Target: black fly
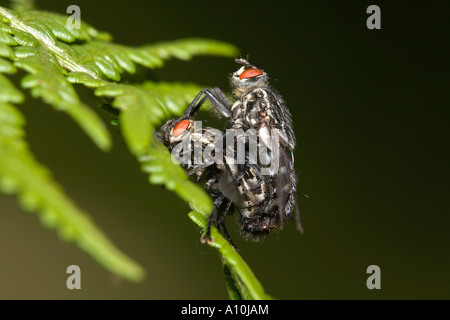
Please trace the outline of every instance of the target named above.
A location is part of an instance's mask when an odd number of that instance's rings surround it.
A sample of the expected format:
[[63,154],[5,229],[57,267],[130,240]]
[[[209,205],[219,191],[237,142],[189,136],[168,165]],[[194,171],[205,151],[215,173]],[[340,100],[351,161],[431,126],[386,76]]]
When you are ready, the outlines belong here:
[[[293,217],[291,213],[295,208],[297,228],[302,231],[298,207],[296,203],[297,178],[295,173],[293,152],[296,144],[290,113],[280,95],[269,86],[269,78],[266,72],[252,65],[246,59],[235,59],[242,67],[230,76],[235,102],[231,104],[224,93],[218,88],[202,90],[188,107],[184,115],[177,119],[170,120],[163,125],[157,136],[172,152],[182,140],[188,143],[181,150],[193,161],[183,165],[190,174],[194,174],[196,181],[204,183],[206,189],[214,198],[214,209],[210,216],[208,227],[202,240],[210,241],[210,228],[213,224],[218,226],[226,237],[232,243],[224,224],[225,216],[235,207],[239,210],[241,230],[251,239],[255,240],[279,226],[283,227],[286,218]],[[211,128],[204,128],[199,131],[194,130],[194,116],[208,98],[212,106],[227,122],[226,133],[217,134],[218,130]],[[194,161],[193,149],[196,142],[202,151],[212,149],[223,152],[215,157],[215,162]],[[214,131],[216,134],[204,134]],[[253,147],[257,147],[257,153]]]

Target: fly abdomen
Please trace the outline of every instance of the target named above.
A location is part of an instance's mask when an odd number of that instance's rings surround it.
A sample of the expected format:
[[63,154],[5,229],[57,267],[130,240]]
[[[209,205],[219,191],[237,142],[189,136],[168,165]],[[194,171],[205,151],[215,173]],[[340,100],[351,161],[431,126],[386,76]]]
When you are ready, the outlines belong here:
[[254,207],[260,205],[268,200],[269,194],[267,190],[265,181],[257,181],[242,179],[241,183],[238,186],[239,193],[242,195],[244,202],[246,208],[250,207]]

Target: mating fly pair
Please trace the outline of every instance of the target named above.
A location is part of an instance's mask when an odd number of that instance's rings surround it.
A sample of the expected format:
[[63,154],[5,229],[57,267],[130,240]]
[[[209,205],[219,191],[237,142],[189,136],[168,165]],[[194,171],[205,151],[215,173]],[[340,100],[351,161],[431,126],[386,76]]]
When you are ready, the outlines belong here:
[[[210,229],[213,224],[217,227],[234,247],[225,227],[225,217],[236,208],[240,213],[240,228],[249,239],[256,240],[278,227],[282,228],[287,218],[292,218],[296,221],[298,230],[302,230],[298,206],[296,202],[296,192],[297,178],[295,173],[293,152],[296,144],[290,113],[280,95],[269,86],[269,78],[266,72],[252,65],[246,59],[235,59],[242,66],[230,76],[235,102],[231,104],[224,93],[218,88],[204,89],[195,98],[181,117],[170,120],[163,125],[157,136],[176,158],[188,157],[191,161],[185,162],[184,166],[188,173],[194,175],[196,181],[204,184],[206,190],[214,199],[214,208],[211,214],[202,241],[211,241]],[[226,133],[210,127],[196,129],[195,114],[208,99],[213,109],[226,120]],[[198,162],[194,151],[199,148],[212,154],[215,161]],[[295,218],[291,213],[296,210]],[[233,156],[237,154],[238,162]]]

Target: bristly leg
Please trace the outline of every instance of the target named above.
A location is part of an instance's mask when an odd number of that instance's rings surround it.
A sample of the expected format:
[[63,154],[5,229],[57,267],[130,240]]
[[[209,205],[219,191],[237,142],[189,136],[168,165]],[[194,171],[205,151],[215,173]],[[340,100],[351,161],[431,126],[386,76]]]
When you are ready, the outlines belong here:
[[[190,117],[194,115],[204,103],[208,98],[215,110],[217,110],[222,116],[229,119],[232,115],[231,109],[231,105],[228,101],[224,93],[218,88],[213,88],[211,89],[204,89],[200,91],[200,92],[191,103],[186,110],[183,117]],[[202,95],[205,95],[200,101],[199,100]]]
[[225,226],[225,219],[230,209],[232,202],[226,198],[222,194],[215,199],[214,204],[214,208],[208,219],[208,223],[206,227],[204,235],[200,238],[202,243],[212,243],[213,239],[211,237],[211,228],[213,225],[217,227],[219,231],[236,251],[238,250],[231,238]]
[[225,238],[233,248],[235,251],[239,251],[237,247],[232,240],[226,228],[225,223],[225,219],[227,215],[230,211],[230,206],[231,208],[232,203],[229,199],[228,202],[226,206],[224,211],[222,213],[217,222],[217,225],[219,229],[222,233]]
[[211,232],[211,227],[212,225],[216,225],[220,208],[226,197],[222,196],[218,196],[214,201],[214,207],[208,219],[208,223],[204,234],[201,238],[201,242],[203,243],[208,242],[208,243],[212,243]]

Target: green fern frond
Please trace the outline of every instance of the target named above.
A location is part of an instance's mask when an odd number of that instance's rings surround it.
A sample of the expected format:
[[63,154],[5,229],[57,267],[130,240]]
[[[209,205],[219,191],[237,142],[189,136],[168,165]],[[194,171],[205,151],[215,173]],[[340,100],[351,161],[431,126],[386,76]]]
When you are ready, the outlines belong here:
[[143,278],[144,272],[141,267],[114,247],[101,231],[92,222],[85,213],[76,207],[64,193],[59,185],[52,180],[49,170],[37,162],[31,153],[25,140],[25,133],[23,129],[25,120],[22,114],[10,103],[20,103],[24,102],[24,96],[4,75],[0,74],[0,191],[5,194],[18,194],[20,204],[25,211],[37,211],[43,224],[47,227],[57,229],[61,238],[67,241],[74,241],[81,248],[90,254],[108,269],[136,282]]
[[12,51],[11,47],[4,43],[1,43],[0,41],[0,56],[3,57],[9,58],[11,60],[13,59],[15,55],[13,49]]
[[31,90],[32,97],[41,98],[47,103],[53,106],[56,110],[63,111],[70,115],[83,129],[96,144],[103,150],[109,150],[111,146],[111,138],[103,122],[96,113],[86,105],[82,103],[71,84],[67,82],[52,54],[42,49],[38,55],[31,55],[24,58],[17,59],[14,64],[19,68],[28,71],[30,74],[23,77],[21,83],[23,88],[27,88]]
[[169,117],[174,114],[181,113],[181,108],[191,101],[193,97],[201,90],[200,86],[192,84],[164,83],[156,83],[146,82],[140,85],[122,84],[108,84],[97,89],[94,93],[98,96],[114,98],[112,105],[121,111],[119,119],[125,140],[131,151],[136,155],[140,155],[146,151],[150,144],[153,136],[153,129],[156,125],[160,124],[163,119]]
[[136,155],[142,154],[149,146],[153,137],[152,131],[156,125],[160,124],[162,120],[171,116],[181,114],[187,105],[192,99],[203,87],[195,84],[189,83],[145,82],[141,84],[130,84],[110,83],[106,81],[95,79],[84,73],[72,72],[67,76],[67,80],[72,83],[79,83],[91,88],[96,88],[95,95],[102,97],[113,99],[112,104],[114,107],[121,111],[119,118],[124,137],[130,150]]
[[120,81],[121,77],[121,72],[125,71],[129,73],[134,73],[136,70],[136,66],[132,58],[132,48],[117,44],[107,42],[91,41],[83,44],[70,46],[73,51],[73,55],[78,63],[93,71],[98,77],[102,76],[102,77],[110,79],[114,81]]
[[154,98],[158,103],[165,114],[172,116],[180,116],[186,109],[186,107],[201,90],[206,87],[197,84],[189,83],[165,82],[151,82],[147,81],[138,86]]
[[137,47],[132,47],[101,41],[92,41],[77,45],[68,46],[63,44],[61,46],[68,50],[72,49],[74,57],[77,63],[92,71],[98,77],[103,76],[111,80],[120,81],[120,76],[121,72],[125,71],[129,73],[134,73],[138,64],[151,69],[163,66],[164,61],[174,58],[185,60],[189,60],[195,55],[213,55],[232,56],[237,53],[236,48],[220,41],[205,39],[191,38],[159,43]]
[[21,91],[15,88],[13,84],[6,77],[0,73],[0,88],[2,88],[0,91],[0,102],[22,103],[24,100],[24,96]]
[[[91,86],[94,81],[96,86],[107,86],[96,94],[104,97],[103,91],[111,91],[111,95],[116,97],[115,107],[126,110],[121,118],[136,121],[140,112],[152,111],[138,103],[135,107],[122,107],[132,102],[149,102],[154,104],[155,98],[142,93],[140,90],[112,83],[108,85],[100,80],[119,81],[121,72],[135,73],[136,68],[135,63],[152,68],[162,66],[163,61],[173,57],[186,60],[197,54],[231,55],[236,54],[236,48],[223,42],[204,39],[185,39],[134,48],[107,42],[111,37],[83,22],[78,30],[67,25],[65,16],[52,13],[36,11],[26,11],[18,14],[0,7],[0,14],[3,18],[2,28],[0,38],[5,56],[15,60],[14,65],[33,74],[24,78],[22,83],[24,87],[32,88],[32,94],[53,105],[56,109],[65,111],[78,123],[100,148],[108,150],[112,141],[101,120],[80,101],[71,85],[64,77],[70,71],[68,80],[71,81],[74,74],[85,78],[84,81],[73,81]],[[142,153],[150,142],[151,124],[147,116],[140,120],[143,129],[133,130],[139,126],[129,126],[130,121],[125,120],[123,124],[126,140],[134,153]],[[152,118],[157,122],[161,119],[157,108],[153,108]],[[13,56],[7,46],[15,46]],[[83,44],[70,44],[78,39]],[[0,67],[11,68],[7,64],[3,63]]]
[[16,69],[14,65],[10,62],[2,58],[0,58],[0,73],[15,73],[16,71]]
[[28,10],[30,10],[34,8],[34,0],[12,0],[11,8],[18,12]]
[[143,171],[149,174],[149,182],[153,184],[162,184],[169,190],[173,191],[182,199],[189,203],[193,210],[199,211],[208,216],[213,207],[211,199],[200,186],[189,181],[185,172],[179,165],[173,162],[170,153],[161,143],[154,141],[146,154],[139,157],[139,161],[141,162],[141,167]]
[[[41,11],[27,11],[17,14],[0,7],[0,16],[3,16],[5,29],[2,36],[0,32],[0,41],[14,46],[16,40],[20,45],[35,46],[39,43],[44,46],[55,55],[61,65],[69,71],[86,73],[95,78],[105,77],[115,81],[119,81],[121,72],[125,71],[131,73],[135,72],[135,62],[149,68],[161,67],[166,59],[177,58],[183,60],[189,60],[195,55],[205,55],[234,56],[238,53],[236,47],[220,41],[205,39],[192,38],[135,47],[131,47],[107,42],[111,40],[111,35],[101,32],[82,21],[79,29],[67,25],[67,16]],[[81,44],[70,44],[77,40],[84,42]],[[7,36],[12,33],[16,39]],[[6,38],[2,41],[2,37]]]
[[[137,281],[143,277],[143,271],[140,266],[116,249],[85,213],[74,205],[57,183],[53,181],[50,172],[43,165],[39,164],[29,150],[25,139],[23,116],[12,104],[24,102],[24,95],[2,74],[14,74],[18,68],[27,72],[21,81],[21,86],[30,90],[32,97],[41,99],[55,108],[68,113],[102,150],[108,150],[111,144],[110,136],[101,120],[77,95],[73,86],[78,83],[93,89],[95,95],[104,99],[119,111],[119,121],[124,138],[129,148],[139,161],[143,171],[149,174],[149,183],[161,184],[187,202],[194,211],[188,215],[197,225],[203,228],[213,207],[211,199],[200,186],[189,181],[184,170],[173,162],[167,149],[158,142],[153,140],[153,131],[163,120],[181,114],[188,104],[203,87],[195,84],[156,82],[145,82],[138,84],[124,84],[119,82],[123,73],[135,73],[138,65],[149,68],[162,67],[165,61],[173,58],[185,60],[201,54],[236,57],[238,51],[234,46],[215,40],[192,38],[133,47],[113,43],[109,34],[101,32],[82,21],[79,30],[66,24],[67,16],[47,12],[23,10],[19,13],[0,7],[0,191],[7,194],[18,194],[21,205],[26,211],[39,211],[42,222],[48,227],[56,228],[63,239],[75,242],[108,269],[131,280]],[[230,298],[269,299],[250,269],[222,236],[213,227],[212,234],[214,240],[211,245],[218,249],[228,272]],[[239,292],[232,293],[233,288],[237,288]]]
[[57,229],[60,237],[66,241],[72,241],[85,251],[89,253],[100,263],[110,270],[128,279],[138,281],[142,279],[144,272],[141,267],[113,246],[104,234],[94,224],[85,212],[76,207],[73,203],[64,193],[61,187],[52,180],[49,170],[37,162],[30,152],[27,144],[24,139],[25,135],[23,128],[25,122],[22,115],[10,102],[18,103],[23,101],[23,96],[4,76],[0,75],[0,85],[2,89],[0,96],[0,192],[7,194],[19,194],[19,201],[24,211],[38,211],[43,224],[47,227]]
[[158,62],[163,60],[168,60],[172,58],[176,58],[182,60],[189,60],[195,55],[213,55],[229,57],[237,56],[237,48],[226,43],[216,40],[193,38],[188,38],[186,39],[182,39],[169,42],[163,42],[147,45],[137,49],[137,52],[141,53],[145,59],[149,59],[150,63],[143,61],[140,63],[150,68],[162,66],[162,62]]
[[[25,11],[19,18],[12,12],[0,7],[0,14],[4,10],[8,15],[9,26],[5,25],[3,49],[5,56],[15,61],[13,65],[30,73],[22,79],[22,87],[31,89],[32,96],[41,98],[47,103],[52,105],[56,110],[65,111],[74,119],[101,149],[108,150],[111,146],[111,138],[102,121],[89,107],[82,103],[71,84],[63,77],[66,72],[59,63],[58,58],[51,48],[56,48],[56,41],[65,32],[59,15],[44,13],[39,13],[35,11]],[[78,39],[89,38],[91,34],[97,34],[92,27],[86,27],[85,34],[76,33],[71,39]],[[11,39],[16,41],[17,46],[12,55],[10,50],[6,49],[4,45],[15,45]],[[53,24],[48,21],[52,20]],[[14,35],[13,39],[10,34]]]

